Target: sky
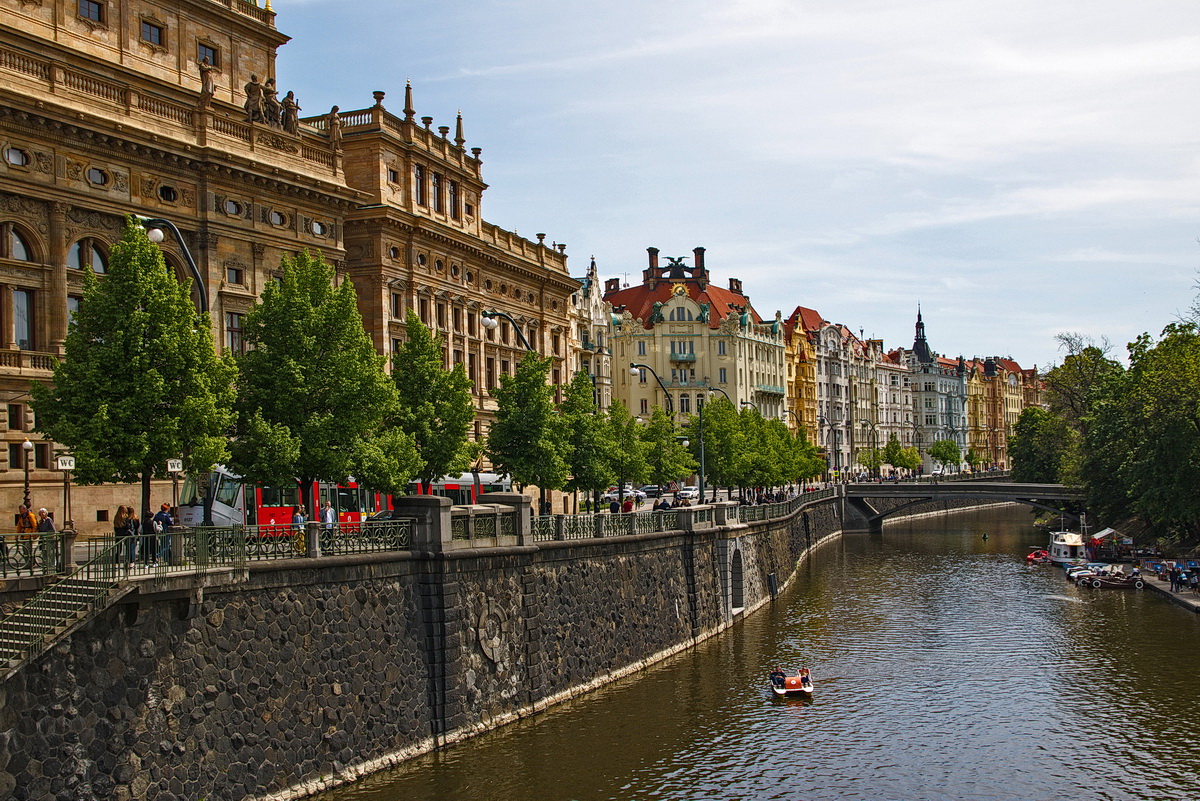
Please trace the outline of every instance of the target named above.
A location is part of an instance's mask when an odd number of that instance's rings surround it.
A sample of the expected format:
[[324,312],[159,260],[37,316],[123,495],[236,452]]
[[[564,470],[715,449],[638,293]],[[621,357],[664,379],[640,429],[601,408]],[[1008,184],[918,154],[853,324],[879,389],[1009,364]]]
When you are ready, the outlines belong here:
[[737,277],[764,318],[804,305],[888,347],[911,346],[919,304],[931,347],[946,356],[1008,356],[1026,367],[1046,368],[1063,359],[1054,335],[1065,331],[1112,343],[1114,356],[1124,356],[1126,342],[1185,316],[1196,295],[1200,263],[1200,7],[1190,0],[741,0],[471,0],[273,0],[277,28],[294,39],[279,50],[277,77],[282,91],[294,90],[307,115],[369,107],[374,89],[386,91],[385,107],[402,116],[405,81],[412,81],[416,113],[450,127],[461,110],[467,147],[483,148],[483,218],[504,228],[566,245],[572,274],[581,275],[594,255],[601,276],[638,282],[651,245],[667,256],[688,256],[701,245],[714,283]]

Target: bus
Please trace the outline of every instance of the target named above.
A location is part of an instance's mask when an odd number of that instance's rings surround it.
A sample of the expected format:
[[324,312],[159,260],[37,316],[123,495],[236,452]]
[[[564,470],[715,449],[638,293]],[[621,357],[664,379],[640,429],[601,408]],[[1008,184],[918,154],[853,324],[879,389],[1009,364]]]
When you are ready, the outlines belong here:
[[[351,480],[344,483],[314,482],[313,497],[302,503],[300,484],[278,487],[249,483],[219,464],[208,474],[212,524],[219,526],[244,525],[289,526],[298,505],[305,506],[307,519],[314,521],[327,500],[333,505],[340,523],[361,522],[378,512],[392,508],[392,495],[368,490]],[[430,494],[449,497],[455,505],[480,502],[485,493],[511,491],[512,483],[509,477],[487,472],[446,476],[432,484]],[[190,527],[202,525],[204,517],[204,491],[194,474],[189,474],[184,481],[178,502],[178,523]],[[423,494],[420,482],[410,482],[409,494]]]

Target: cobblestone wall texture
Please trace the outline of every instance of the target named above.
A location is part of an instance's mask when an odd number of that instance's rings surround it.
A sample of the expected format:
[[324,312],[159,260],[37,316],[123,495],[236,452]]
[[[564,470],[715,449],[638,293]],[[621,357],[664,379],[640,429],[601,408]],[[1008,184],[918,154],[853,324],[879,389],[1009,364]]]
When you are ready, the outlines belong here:
[[730,608],[730,554],[742,554],[745,610],[768,601],[768,574],[785,583],[806,548],[840,530],[836,504],[823,502],[785,521],[704,531],[431,554],[383,555],[362,564],[304,561],[301,566],[252,570],[247,583],[205,594],[202,601],[148,596],[112,608],[0,685],[0,799],[234,799],[299,797],[536,710],[547,703],[670,654],[726,627],[733,619]]

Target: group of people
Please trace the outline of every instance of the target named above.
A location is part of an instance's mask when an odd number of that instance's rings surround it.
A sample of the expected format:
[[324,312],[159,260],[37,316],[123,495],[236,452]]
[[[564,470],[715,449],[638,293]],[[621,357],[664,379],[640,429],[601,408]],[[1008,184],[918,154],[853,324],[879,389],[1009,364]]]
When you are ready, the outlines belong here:
[[163,503],[158,511],[148,520],[143,522],[139,517],[135,505],[119,506],[113,521],[114,533],[118,540],[123,546],[126,565],[132,566],[139,561],[146,565],[155,564],[161,559],[169,560],[171,544],[170,529],[174,524],[170,503]]
[[1200,590],[1200,571],[1188,571],[1178,564],[1175,564],[1168,568],[1167,575],[1170,586],[1171,592],[1178,592],[1189,588],[1195,592]]

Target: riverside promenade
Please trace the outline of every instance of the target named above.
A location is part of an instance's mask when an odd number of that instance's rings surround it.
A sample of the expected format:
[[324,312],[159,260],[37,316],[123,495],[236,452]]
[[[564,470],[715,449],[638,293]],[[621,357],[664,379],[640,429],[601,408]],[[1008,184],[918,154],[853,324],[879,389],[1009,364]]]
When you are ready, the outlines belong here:
[[1200,596],[1189,589],[1172,592],[1168,581],[1159,579],[1152,575],[1147,575],[1145,579],[1146,589],[1152,590],[1165,596],[1175,603],[1194,612],[1200,613]]

